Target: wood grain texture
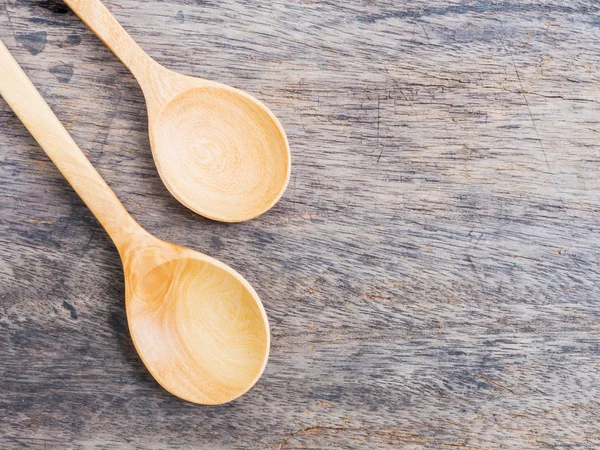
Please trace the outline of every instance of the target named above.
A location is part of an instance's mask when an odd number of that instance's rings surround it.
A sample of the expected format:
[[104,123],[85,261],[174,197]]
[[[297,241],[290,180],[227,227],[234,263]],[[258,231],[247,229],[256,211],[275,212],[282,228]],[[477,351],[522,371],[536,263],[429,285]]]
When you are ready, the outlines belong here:
[[263,377],[250,393],[223,408],[188,405],[160,390],[137,357],[126,328],[121,269],[116,251],[98,224],[5,105],[0,106],[1,260],[2,416],[0,446],[39,448],[141,448],[288,449],[292,448],[489,449],[594,449],[600,447],[600,177],[599,61],[600,9],[595,2],[359,1],[111,0],[110,8],[146,51],[178,72],[220,81],[247,91],[268,104],[289,133],[294,168],[288,191],[270,212],[249,223],[226,225],[203,220],[173,199],[161,183],[150,156],[144,100],[135,79],[61,2],[6,0],[0,3],[0,37],[9,45],[77,142],[87,142],[88,156],[138,221],[157,236],[210,254],[242,272],[259,293],[271,320],[272,352]]
[[130,243],[133,235],[140,234],[140,227],[128,213],[110,188],[94,168],[59,120],[2,41],[0,39],[0,95],[11,108],[41,147],[110,235],[118,249],[123,252]]

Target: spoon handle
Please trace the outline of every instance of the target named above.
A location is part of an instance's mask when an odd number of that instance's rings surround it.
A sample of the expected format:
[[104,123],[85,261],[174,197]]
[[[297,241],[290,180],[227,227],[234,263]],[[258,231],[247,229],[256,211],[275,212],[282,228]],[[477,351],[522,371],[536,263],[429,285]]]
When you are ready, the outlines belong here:
[[151,82],[154,76],[165,69],[148,55],[123,28],[116,19],[103,4],[100,0],[63,0],[80,18],[130,70],[144,89],[145,82]]
[[86,204],[109,234],[120,252],[129,241],[133,233],[137,233],[142,229],[124,208],[114,193],[91,164],[63,126],[1,40],[0,41],[0,94],[20,119],[74,189]]

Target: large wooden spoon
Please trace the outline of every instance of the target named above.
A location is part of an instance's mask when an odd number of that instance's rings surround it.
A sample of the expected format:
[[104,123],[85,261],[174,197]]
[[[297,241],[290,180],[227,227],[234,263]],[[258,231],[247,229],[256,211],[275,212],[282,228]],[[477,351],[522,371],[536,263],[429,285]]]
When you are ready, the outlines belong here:
[[140,84],[147,102],[150,140],[155,162],[162,180],[173,196],[189,208],[208,218],[228,222],[237,222],[254,218],[271,208],[280,198],[288,184],[290,173],[290,153],[286,135],[280,123],[267,107],[248,94],[234,88],[207,80],[185,76],[166,69],[146,54],[126,32],[99,0],[64,0],[70,7],[131,71]]
[[249,390],[262,374],[268,358],[270,339],[267,317],[257,294],[247,281],[230,267],[204,254],[162,241],[145,231],[128,213],[115,195],[84,155],[0,40],[0,93],[107,231],[117,247],[124,267],[126,290],[126,309],[132,340],[141,358],[153,376],[166,390],[188,401],[205,404],[221,404],[234,399]]

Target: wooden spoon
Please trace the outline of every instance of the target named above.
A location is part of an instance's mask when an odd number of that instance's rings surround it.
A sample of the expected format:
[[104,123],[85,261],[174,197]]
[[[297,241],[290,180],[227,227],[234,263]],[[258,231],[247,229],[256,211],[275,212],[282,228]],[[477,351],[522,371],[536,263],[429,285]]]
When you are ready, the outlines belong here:
[[126,309],[132,340],[142,360],[155,379],[169,392],[191,402],[206,404],[220,404],[233,400],[251,388],[262,374],[268,358],[270,337],[267,317],[258,295],[246,280],[230,267],[204,254],[162,241],[145,231],[128,213],[115,195],[89,162],[0,40],[0,93],[107,231],[117,247],[124,267],[126,291]]
[[164,68],[144,52],[126,32],[99,0],[64,0],[67,4],[131,71],[140,84],[147,102],[150,140],[155,162],[162,180],[173,196],[193,211],[212,219],[227,222],[238,222],[256,217],[268,210],[277,202],[284,192],[290,178],[290,153],[286,135],[280,123],[267,107],[250,95],[234,88],[207,80],[185,76]]

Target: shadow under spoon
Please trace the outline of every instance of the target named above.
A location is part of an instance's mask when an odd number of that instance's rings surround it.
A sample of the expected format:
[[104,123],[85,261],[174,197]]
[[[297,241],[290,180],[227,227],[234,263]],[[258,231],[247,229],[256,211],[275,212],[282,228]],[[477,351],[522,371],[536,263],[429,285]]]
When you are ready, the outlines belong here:
[[250,389],[262,374],[269,354],[270,336],[267,317],[258,295],[247,281],[230,267],[204,254],[160,240],[147,232],[132,218],[109,187],[87,159],[7,49],[0,40],[0,94],[6,101],[99,221],[115,243],[123,263],[126,291],[126,311],[132,340],[142,360],[155,379],[169,392],[188,401],[203,404],[221,404],[235,399]]

